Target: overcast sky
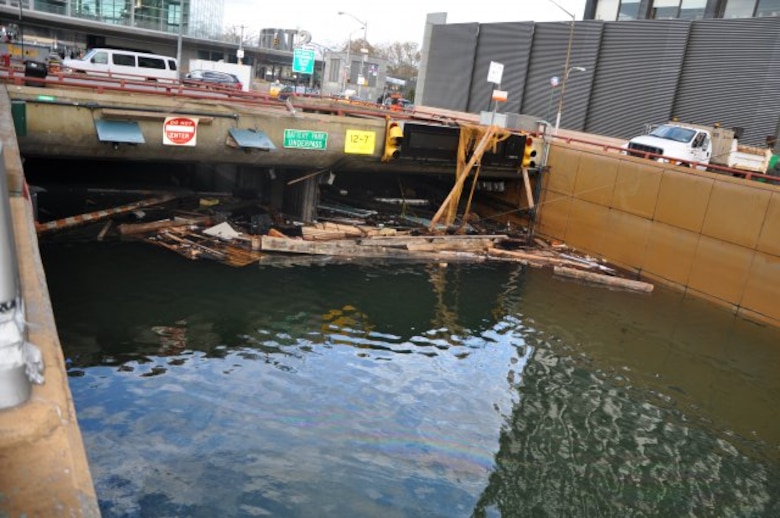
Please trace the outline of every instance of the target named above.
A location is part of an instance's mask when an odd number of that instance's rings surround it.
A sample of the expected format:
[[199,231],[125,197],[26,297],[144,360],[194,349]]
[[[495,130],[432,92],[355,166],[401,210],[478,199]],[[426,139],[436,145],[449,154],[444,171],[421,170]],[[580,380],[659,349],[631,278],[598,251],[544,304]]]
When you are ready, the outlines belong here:
[[[244,25],[244,34],[258,33],[261,28],[275,28],[305,30],[311,33],[313,42],[335,47],[346,41],[351,34],[355,38],[363,38],[362,24],[358,20],[366,22],[368,42],[381,44],[385,43],[413,41],[421,45],[427,13],[447,12],[447,24],[473,22],[485,23],[525,21],[570,21],[571,17],[565,11],[573,14],[578,19],[582,18],[585,0],[490,0],[472,3],[461,0],[396,0],[395,2],[326,0],[298,0],[270,2],[266,0],[225,0],[224,27]],[[353,15],[338,15],[339,10]]]

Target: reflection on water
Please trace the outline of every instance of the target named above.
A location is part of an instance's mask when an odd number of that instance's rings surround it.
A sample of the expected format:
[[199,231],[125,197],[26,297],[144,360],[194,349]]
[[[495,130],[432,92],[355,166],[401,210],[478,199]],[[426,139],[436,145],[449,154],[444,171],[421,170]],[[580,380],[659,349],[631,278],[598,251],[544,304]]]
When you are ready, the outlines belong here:
[[508,516],[780,516],[780,380],[780,331],[741,321],[711,306],[662,289],[648,296],[555,280],[546,272],[505,264],[475,265],[359,264],[285,268],[230,268],[206,262],[187,262],[175,255],[129,243],[75,243],[54,239],[41,245],[61,340],[69,362],[71,387],[104,516]]

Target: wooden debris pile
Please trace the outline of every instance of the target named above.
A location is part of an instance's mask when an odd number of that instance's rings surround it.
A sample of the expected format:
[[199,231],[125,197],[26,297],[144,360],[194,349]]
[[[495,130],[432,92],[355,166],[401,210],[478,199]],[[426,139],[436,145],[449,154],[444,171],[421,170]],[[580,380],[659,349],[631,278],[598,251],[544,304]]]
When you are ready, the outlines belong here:
[[[325,257],[343,260],[372,259],[418,261],[434,261],[442,264],[457,262],[510,261],[534,267],[551,267],[556,275],[634,291],[650,292],[654,287],[650,284],[618,277],[616,270],[597,260],[576,255],[562,244],[552,245],[540,239],[529,242],[526,236],[519,237],[501,233],[463,233],[463,225],[454,233],[447,233],[424,218],[404,217],[404,226],[394,227],[383,224],[368,224],[364,218],[352,216],[305,224],[291,222],[252,203],[247,217],[246,206],[233,205],[201,200],[196,210],[173,209],[168,211],[168,217],[151,221],[125,222],[115,226],[115,233],[121,238],[139,239],[174,252],[191,260],[206,259],[236,267],[268,262],[271,257]],[[103,240],[113,222],[109,220],[97,238]],[[107,218],[112,211],[103,211]]]

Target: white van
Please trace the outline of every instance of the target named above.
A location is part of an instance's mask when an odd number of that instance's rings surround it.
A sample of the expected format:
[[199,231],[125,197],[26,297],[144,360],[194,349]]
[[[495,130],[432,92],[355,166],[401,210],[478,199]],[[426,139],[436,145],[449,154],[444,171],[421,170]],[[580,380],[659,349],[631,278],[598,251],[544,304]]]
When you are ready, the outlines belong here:
[[101,48],[95,48],[88,51],[86,55],[77,59],[67,59],[63,61],[63,69],[67,72],[83,73],[106,77],[141,80],[162,81],[179,81],[177,59],[166,56],[126,50]]

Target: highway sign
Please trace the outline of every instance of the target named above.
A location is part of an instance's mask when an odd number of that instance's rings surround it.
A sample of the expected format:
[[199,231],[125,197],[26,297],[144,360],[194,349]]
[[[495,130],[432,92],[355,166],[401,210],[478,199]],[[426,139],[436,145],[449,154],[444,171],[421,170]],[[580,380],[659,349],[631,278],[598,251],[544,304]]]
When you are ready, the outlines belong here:
[[164,122],[163,129],[163,144],[177,146],[196,146],[197,129],[198,119],[189,117],[167,117]]
[[294,72],[306,74],[312,74],[314,69],[315,57],[315,52],[312,50],[297,48],[294,50],[292,71]]
[[283,147],[288,148],[318,150],[326,151],[328,137],[328,133],[321,131],[302,130],[292,129],[284,129],[284,140]]

